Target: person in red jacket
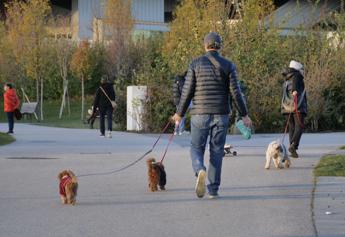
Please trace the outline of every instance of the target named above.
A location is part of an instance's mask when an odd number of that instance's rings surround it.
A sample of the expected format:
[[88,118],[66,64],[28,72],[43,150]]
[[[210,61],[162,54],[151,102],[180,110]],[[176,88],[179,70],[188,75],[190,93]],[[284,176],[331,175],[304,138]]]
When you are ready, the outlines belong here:
[[20,103],[20,101],[16,93],[16,90],[14,89],[12,84],[8,83],[4,85],[4,92],[5,90],[4,97],[4,112],[7,114],[8,122],[9,129],[7,133],[9,134],[13,134],[14,124],[14,111],[19,107]]

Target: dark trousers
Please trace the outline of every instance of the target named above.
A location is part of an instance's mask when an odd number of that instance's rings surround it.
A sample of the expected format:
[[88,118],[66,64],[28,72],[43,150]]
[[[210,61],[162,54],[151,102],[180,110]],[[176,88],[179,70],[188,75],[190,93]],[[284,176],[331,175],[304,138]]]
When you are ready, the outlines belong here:
[[289,121],[289,134],[290,146],[292,146],[297,150],[299,145],[302,134],[304,130],[304,124],[305,114],[298,114],[300,115],[293,113],[295,114],[291,114]]
[[14,113],[12,112],[6,112],[8,121],[8,124],[9,130],[7,131],[13,133],[14,125]]
[[100,109],[100,130],[101,134],[105,135],[105,116],[107,116],[107,125],[108,131],[112,131],[112,117],[113,109],[111,108],[102,108],[104,109]]

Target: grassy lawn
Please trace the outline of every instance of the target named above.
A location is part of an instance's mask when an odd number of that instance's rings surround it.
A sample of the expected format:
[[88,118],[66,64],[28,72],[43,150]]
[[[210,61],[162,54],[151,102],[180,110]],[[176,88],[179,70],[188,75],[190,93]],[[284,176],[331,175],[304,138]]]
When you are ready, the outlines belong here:
[[[88,125],[83,123],[81,119],[81,103],[78,101],[71,101],[71,113],[69,116],[66,108],[61,119],[59,119],[60,101],[44,101],[44,120],[39,122],[37,122],[33,117],[32,121],[23,119],[22,122],[27,123],[31,123],[39,125],[50,126],[54,127],[77,128],[88,128]],[[85,114],[87,114],[87,110],[90,106],[91,103],[85,102]]]
[[314,173],[315,176],[345,176],[345,155],[329,155],[322,157],[319,163],[315,168]]
[[0,133],[0,146],[2,145],[6,145],[11,143],[15,141],[15,139],[10,135],[4,133]]
[[[31,119],[29,118],[24,118],[20,121],[16,121],[16,123],[27,123],[40,125],[56,127],[75,128],[88,128],[88,125],[83,123],[81,119],[81,102],[76,100],[71,100],[71,112],[70,117],[67,113],[66,108],[61,119],[59,119],[60,101],[50,101],[46,100],[44,103],[44,121],[37,121],[33,115]],[[0,122],[7,122],[5,113],[0,113]],[[87,109],[91,106],[91,102],[88,100],[85,104],[85,114],[87,114]]]
[[[71,100],[71,113],[69,116],[67,113],[67,109],[65,109],[63,115],[61,119],[59,119],[59,114],[61,101],[50,101],[46,100],[44,103],[44,120],[39,122],[32,115],[32,119],[28,118],[24,118],[20,121],[16,121],[16,123],[26,123],[39,125],[56,127],[73,128],[89,128],[89,125],[84,123],[81,119],[81,102],[78,100]],[[88,117],[87,110],[91,107],[92,99],[88,99],[85,103],[85,118]],[[3,111],[0,115],[0,122],[7,122],[6,116]],[[97,129],[99,126],[99,120],[96,120],[94,126]],[[1,100],[0,107],[3,107]],[[116,129],[116,126],[113,127]]]

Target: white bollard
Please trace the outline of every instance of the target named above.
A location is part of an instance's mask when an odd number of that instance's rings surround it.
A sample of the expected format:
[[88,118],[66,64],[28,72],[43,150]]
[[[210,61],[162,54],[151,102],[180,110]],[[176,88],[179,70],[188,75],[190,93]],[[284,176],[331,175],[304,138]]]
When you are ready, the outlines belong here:
[[144,114],[144,107],[147,96],[147,87],[145,86],[128,86],[127,89],[127,131],[139,131],[143,130],[144,126],[143,116]]

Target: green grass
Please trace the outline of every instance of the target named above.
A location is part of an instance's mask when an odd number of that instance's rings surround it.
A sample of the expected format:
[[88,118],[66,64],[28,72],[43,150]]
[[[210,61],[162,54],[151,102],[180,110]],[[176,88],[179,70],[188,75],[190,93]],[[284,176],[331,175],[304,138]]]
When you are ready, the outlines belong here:
[[6,145],[11,143],[15,141],[15,139],[10,135],[4,133],[0,133],[0,145]]
[[[52,101],[44,100],[44,121],[37,121],[33,115],[31,119],[29,118],[24,118],[19,121],[14,121],[17,123],[35,124],[39,125],[56,127],[75,128],[88,128],[88,125],[83,123],[81,119],[81,102],[78,100],[71,100],[71,113],[70,117],[67,113],[67,109],[65,109],[63,115],[61,119],[59,119],[59,115],[60,105],[61,101]],[[4,112],[0,114],[0,122],[7,122],[7,118]],[[89,99],[85,104],[85,118],[87,115],[87,109],[92,105]],[[2,106],[2,103],[0,103],[0,106]]]
[[[81,103],[78,101],[71,101],[71,114],[68,116],[67,107],[64,111],[63,115],[61,119],[59,119],[60,101],[44,101],[44,120],[39,122],[32,118],[32,120],[27,120],[25,119],[21,122],[27,123],[31,123],[39,125],[56,127],[73,128],[88,128],[88,125],[83,123],[81,119]],[[85,114],[87,113],[87,109],[89,108],[91,103],[85,102]],[[85,115],[85,119],[86,117],[88,115]]]
[[[81,119],[81,101],[75,99],[71,101],[71,113],[72,114],[68,115],[67,108],[64,110],[63,115],[61,119],[59,119],[59,114],[61,102],[56,100],[51,101],[47,100],[44,101],[44,121],[37,121],[33,115],[31,119],[29,118],[24,118],[19,121],[14,121],[17,123],[33,124],[38,125],[54,127],[73,128],[89,128],[89,124],[85,124]],[[88,98],[85,103],[85,121],[88,116],[87,111],[92,105],[92,98]],[[6,114],[3,111],[0,115],[0,122],[7,122]],[[95,122],[94,127],[95,129],[99,128],[99,122],[98,118]],[[115,130],[118,128],[114,125],[113,128]],[[1,101],[0,103],[0,107],[3,106]]]
[[314,175],[318,177],[319,176],[345,176],[345,155],[329,155],[322,157],[319,163],[315,168],[314,171]]

